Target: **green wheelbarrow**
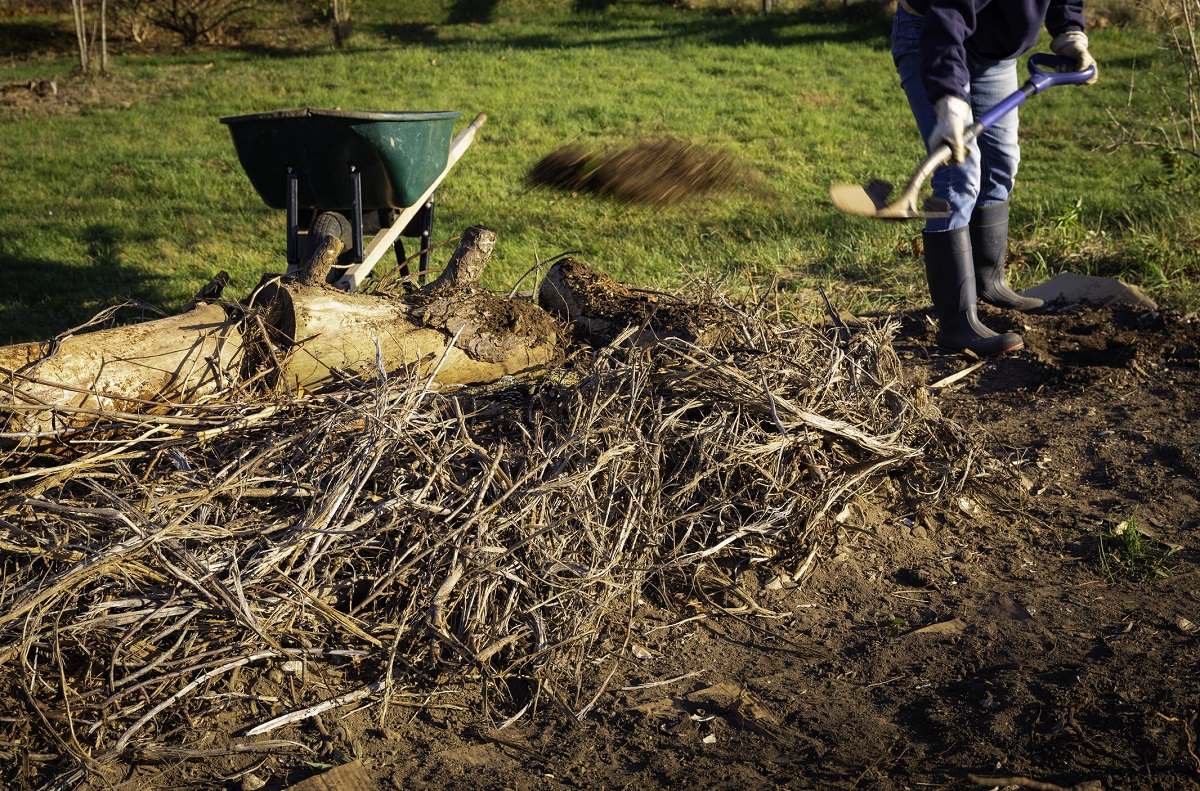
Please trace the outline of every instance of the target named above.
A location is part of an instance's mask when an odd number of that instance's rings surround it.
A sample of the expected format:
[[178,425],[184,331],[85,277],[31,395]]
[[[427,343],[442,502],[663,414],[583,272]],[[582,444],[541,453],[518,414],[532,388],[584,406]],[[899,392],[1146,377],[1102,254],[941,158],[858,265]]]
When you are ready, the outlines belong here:
[[[346,291],[355,291],[388,249],[393,247],[400,262],[405,260],[400,236],[421,237],[421,271],[427,270],[435,191],[471,143],[487,117],[483,113],[452,139],[451,135],[460,112],[351,112],[334,109],[308,108],[220,118],[230,131],[238,158],[253,187],[268,206],[286,210],[289,273],[301,264],[301,228],[324,212],[336,212],[348,219],[351,232],[347,265],[335,284]],[[374,234],[364,249],[365,235]]]

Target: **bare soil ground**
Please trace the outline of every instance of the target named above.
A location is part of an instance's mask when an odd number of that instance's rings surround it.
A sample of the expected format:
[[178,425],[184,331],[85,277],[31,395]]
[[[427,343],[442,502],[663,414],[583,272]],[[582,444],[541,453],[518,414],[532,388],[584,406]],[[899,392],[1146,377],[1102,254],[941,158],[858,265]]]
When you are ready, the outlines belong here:
[[[329,714],[276,733],[316,747],[317,758],[239,756],[131,771],[131,787],[283,788],[357,756],[380,788],[647,788],[964,789],[969,788],[1200,789],[1200,668],[1200,319],[1169,312],[1106,308],[1051,315],[986,314],[991,326],[1024,332],[1026,350],[986,364],[934,396],[944,413],[985,437],[987,451],[1016,471],[1016,488],[998,478],[995,489],[936,506],[897,475],[846,509],[836,543],[799,588],[767,591],[754,569],[730,569],[750,600],[771,613],[717,614],[700,601],[681,597],[674,612],[643,605],[631,646],[636,658],[614,676],[594,709],[580,722],[546,699],[508,728],[452,694],[391,716],[382,730],[376,713]],[[897,347],[912,369],[933,383],[970,363],[938,351],[924,313],[906,314]],[[1134,579],[1114,554],[1107,574],[1100,565],[1101,537],[1111,553],[1120,523],[1140,526],[1150,548],[1145,560],[1169,571],[1161,580]]]

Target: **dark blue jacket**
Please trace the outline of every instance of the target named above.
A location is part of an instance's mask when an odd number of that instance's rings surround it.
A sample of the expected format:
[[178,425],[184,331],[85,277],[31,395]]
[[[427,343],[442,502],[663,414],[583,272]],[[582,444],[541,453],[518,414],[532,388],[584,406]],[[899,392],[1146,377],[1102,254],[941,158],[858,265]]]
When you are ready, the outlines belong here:
[[968,83],[967,54],[991,60],[1014,58],[1026,52],[1035,44],[1043,24],[1053,37],[1064,32],[1084,30],[1083,0],[908,0],[908,6],[924,16],[921,41],[921,72],[929,99],[932,103],[948,94],[967,99],[964,88]]

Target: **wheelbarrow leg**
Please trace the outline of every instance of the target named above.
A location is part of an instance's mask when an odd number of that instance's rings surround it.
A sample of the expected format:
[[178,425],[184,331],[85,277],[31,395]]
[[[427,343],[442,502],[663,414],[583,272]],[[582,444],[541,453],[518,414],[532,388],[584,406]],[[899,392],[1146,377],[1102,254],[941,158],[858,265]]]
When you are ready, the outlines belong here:
[[298,218],[299,211],[298,206],[298,176],[290,166],[287,170],[286,193],[287,198],[286,211],[287,235],[286,259],[289,267],[297,266],[300,262]]
[[352,164],[350,174],[352,197],[351,215],[352,241],[352,262],[359,265],[364,261],[362,196],[361,181],[361,172]]
[[[402,238],[398,236],[394,242],[393,247],[398,267],[398,272],[401,277],[407,277],[410,273],[407,261],[407,255]],[[378,214],[378,222],[381,233],[392,226],[398,216],[398,212],[393,209],[379,209]]]
[[419,284],[424,285],[429,268],[432,242],[432,234],[436,193],[431,194],[418,215],[410,225],[410,230],[418,230],[421,242],[418,274]]

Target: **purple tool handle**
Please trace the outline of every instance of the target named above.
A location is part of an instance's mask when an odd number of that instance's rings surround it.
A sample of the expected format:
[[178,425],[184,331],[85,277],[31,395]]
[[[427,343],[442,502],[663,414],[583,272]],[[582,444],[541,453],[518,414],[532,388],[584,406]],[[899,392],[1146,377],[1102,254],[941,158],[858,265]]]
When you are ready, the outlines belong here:
[[1066,68],[1070,69],[1075,66],[1075,61],[1069,58],[1043,53],[1035,53],[1029,57],[1027,64],[1030,76],[1020,88],[985,113],[964,133],[964,141],[968,143],[984,131],[992,126],[1001,118],[1023,103],[1030,97],[1049,87],[1085,83],[1095,75],[1096,66],[1089,66],[1086,70],[1054,71],[1050,69]]

